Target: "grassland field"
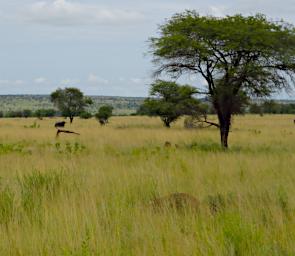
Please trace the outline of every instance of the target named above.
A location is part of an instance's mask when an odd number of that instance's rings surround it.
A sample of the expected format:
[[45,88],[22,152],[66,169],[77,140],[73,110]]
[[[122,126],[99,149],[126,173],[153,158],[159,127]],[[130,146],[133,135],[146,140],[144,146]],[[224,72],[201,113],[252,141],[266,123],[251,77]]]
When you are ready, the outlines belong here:
[[[0,255],[187,255],[295,255],[295,127],[292,115],[235,116],[229,139],[230,148],[226,151],[221,150],[219,144],[219,133],[216,128],[189,130],[183,129],[183,120],[179,120],[171,129],[165,129],[159,119],[144,117],[113,117],[107,126],[101,127],[95,119],[85,120],[75,119],[73,124],[65,127],[82,135],[62,134],[56,139],[54,124],[57,119],[0,119]],[[183,191],[199,199],[200,205],[198,212],[179,212],[168,208],[163,211],[156,211],[149,205],[152,199]],[[168,140],[173,146],[166,148],[162,145]]]

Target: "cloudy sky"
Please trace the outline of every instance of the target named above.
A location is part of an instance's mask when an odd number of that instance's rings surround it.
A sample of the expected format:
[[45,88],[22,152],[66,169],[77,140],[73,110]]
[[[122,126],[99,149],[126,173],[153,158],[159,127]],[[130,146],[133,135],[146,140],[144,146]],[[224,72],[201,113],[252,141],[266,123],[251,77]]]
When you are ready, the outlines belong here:
[[[162,23],[173,14],[188,9],[196,9],[199,13],[220,16],[237,13],[248,14],[263,13],[276,20],[282,18],[287,21],[295,24],[295,7],[294,0],[148,0],[53,0],[0,0],[0,30],[1,34],[0,47],[0,94],[45,94],[49,93],[58,87],[73,86],[78,87],[86,94],[95,95],[146,96],[153,67],[148,54],[148,46],[147,39],[157,33],[157,26]],[[203,82],[196,80],[191,83],[195,85]]]

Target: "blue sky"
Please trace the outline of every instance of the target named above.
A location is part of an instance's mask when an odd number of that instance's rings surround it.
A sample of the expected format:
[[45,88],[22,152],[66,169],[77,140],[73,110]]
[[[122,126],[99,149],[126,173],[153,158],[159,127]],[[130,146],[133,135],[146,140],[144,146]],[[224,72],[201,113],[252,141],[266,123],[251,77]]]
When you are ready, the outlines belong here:
[[[147,95],[153,69],[150,58],[147,54],[148,50],[148,38],[157,34],[157,25],[162,23],[173,14],[188,9],[196,9],[199,13],[220,16],[237,13],[248,14],[263,13],[276,20],[282,18],[287,21],[295,24],[295,5],[293,0],[210,0],[206,1],[194,0],[129,0],[125,1],[113,0],[106,1],[92,0],[2,0],[0,4],[0,30],[1,34],[0,47],[0,94],[47,94],[59,87],[73,86],[78,87],[86,94],[93,95],[145,96]],[[190,82],[194,85],[202,84],[202,80],[194,79]]]

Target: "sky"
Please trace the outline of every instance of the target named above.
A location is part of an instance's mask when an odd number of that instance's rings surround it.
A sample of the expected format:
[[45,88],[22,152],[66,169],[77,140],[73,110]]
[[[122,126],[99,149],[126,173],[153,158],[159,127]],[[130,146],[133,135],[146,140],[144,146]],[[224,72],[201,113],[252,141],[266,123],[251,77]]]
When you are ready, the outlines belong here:
[[[80,88],[86,95],[131,96],[147,96],[154,68],[149,54],[148,39],[157,35],[158,26],[163,23],[175,13],[190,9],[194,9],[201,14],[206,15],[222,16],[239,13],[246,15],[262,13],[274,20],[283,19],[288,22],[295,24],[295,0],[147,0],[35,0],[0,0],[0,94],[48,94],[57,89],[72,86]],[[196,87],[204,81],[196,78],[189,82]]]

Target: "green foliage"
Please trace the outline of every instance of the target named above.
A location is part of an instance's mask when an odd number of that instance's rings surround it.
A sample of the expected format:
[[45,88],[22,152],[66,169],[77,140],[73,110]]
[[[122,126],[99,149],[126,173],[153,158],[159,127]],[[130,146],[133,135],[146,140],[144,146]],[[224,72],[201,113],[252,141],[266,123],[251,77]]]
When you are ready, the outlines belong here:
[[84,97],[83,93],[80,90],[76,88],[67,88],[63,89],[58,89],[51,94],[51,100],[54,104],[61,112],[63,116],[68,117],[69,117],[71,122],[72,122],[73,118],[78,115],[83,111],[86,106],[92,104],[92,100],[88,97]]
[[256,103],[254,103],[250,104],[248,112],[252,114],[295,114],[295,104],[293,103],[282,103],[278,101],[272,100],[267,100],[260,104]]
[[23,112],[20,110],[13,110],[15,111],[10,111],[6,112],[5,117],[10,118],[23,117]]
[[255,114],[259,114],[261,115],[263,114],[263,110],[262,106],[259,105],[255,103],[251,104],[250,103],[249,109],[249,113]]
[[98,113],[95,114],[95,118],[99,121],[101,125],[106,125],[104,124],[108,123],[108,119],[112,116],[113,108],[113,107],[109,105],[105,105],[105,106],[100,107]]
[[86,111],[84,111],[80,113],[80,118],[83,119],[88,119],[92,118],[92,114]]
[[[0,110],[3,111],[4,116],[11,111],[16,111],[20,109],[29,109],[34,112],[33,115],[37,117],[50,117],[59,115],[62,113],[57,113],[57,109],[54,108],[54,104],[50,100],[50,95],[0,95]],[[107,104],[114,107],[114,114],[119,115],[128,115],[135,112],[137,110],[144,100],[144,98],[140,97],[129,97],[107,96],[90,96],[91,100],[94,101],[92,105],[87,106],[87,111],[93,114],[97,112],[97,109],[102,106]],[[48,114],[47,110],[51,112],[52,114]],[[42,110],[40,114],[39,109]],[[39,112],[37,115],[36,111]]]
[[22,115],[23,117],[27,118],[32,116],[33,114],[33,112],[29,109],[25,109],[21,112],[23,112]]
[[38,109],[34,112],[34,116],[39,118],[46,117],[54,117],[56,114],[56,110],[54,109]]
[[185,115],[191,114],[198,109],[199,105],[199,101],[192,96],[197,93],[196,89],[190,86],[186,85],[181,86],[174,82],[170,82],[166,81],[158,80],[151,86],[150,93],[150,97],[145,100],[143,104],[140,108],[138,112],[140,114],[145,114],[151,116],[159,116],[167,128],[171,123],[176,121],[180,116]]
[[211,16],[201,16],[194,11],[188,11],[175,15],[160,27],[160,37],[151,39],[151,44],[154,61],[159,65],[156,74],[164,73],[173,77],[178,77],[185,73],[203,76],[207,84],[207,92],[218,116],[222,146],[227,148],[227,144],[232,114],[238,113],[243,108],[249,96],[268,96],[273,92],[288,87],[295,82],[294,76],[295,70],[294,58],[295,54],[295,27],[283,22],[275,22],[267,20],[265,16],[260,15],[245,17],[241,15],[229,16],[218,18]]

